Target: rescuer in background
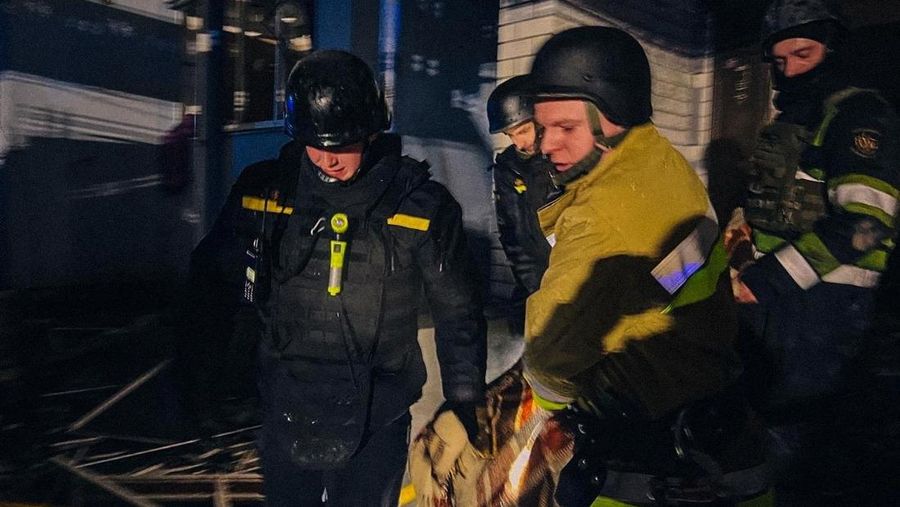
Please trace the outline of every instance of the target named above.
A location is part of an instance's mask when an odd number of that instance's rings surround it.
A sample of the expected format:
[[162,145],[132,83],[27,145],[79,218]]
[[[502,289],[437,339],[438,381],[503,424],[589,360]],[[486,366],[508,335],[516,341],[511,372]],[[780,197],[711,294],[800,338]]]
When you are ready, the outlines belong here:
[[777,0],[771,4],[764,17],[762,48],[771,65],[777,118],[761,131],[753,158],[753,171],[744,213],[752,232],[752,254],[734,263],[742,269],[737,293],[758,351],[758,357],[769,358],[768,384],[757,390],[768,425],[779,501],[787,505],[857,505],[874,490],[871,480],[879,467],[863,451],[859,434],[863,428],[858,394],[875,388],[860,377],[860,351],[866,348],[876,290],[894,246],[900,178],[900,123],[891,106],[877,91],[850,86],[854,77],[838,59],[845,28],[821,0]]
[[533,106],[530,97],[523,95],[527,81],[526,76],[516,76],[505,81],[496,87],[488,99],[487,110],[490,132],[494,134],[503,132],[513,143],[498,155],[492,167],[496,213],[501,244],[511,265],[516,281],[524,289],[526,297],[537,290],[548,262],[550,247],[542,233],[536,211],[559,193],[551,178],[552,165],[539,152],[538,129],[533,120]]

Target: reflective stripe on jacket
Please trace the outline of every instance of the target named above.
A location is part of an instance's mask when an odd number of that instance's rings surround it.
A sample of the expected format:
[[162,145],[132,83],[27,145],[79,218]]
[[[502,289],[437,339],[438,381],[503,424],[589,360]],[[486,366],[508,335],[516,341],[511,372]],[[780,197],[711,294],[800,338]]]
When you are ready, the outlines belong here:
[[[765,254],[773,252],[780,266],[800,289],[807,290],[821,282],[833,283],[868,288],[876,287],[895,243],[898,202],[900,195],[900,121],[887,102],[874,91],[848,88],[834,94],[826,101],[823,114],[808,153],[803,156],[807,165],[797,175],[810,174],[824,181],[830,206],[829,214],[817,222],[812,230],[795,237],[787,238],[762,231],[754,231],[754,242],[758,251]],[[749,284],[755,283],[751,274]]]

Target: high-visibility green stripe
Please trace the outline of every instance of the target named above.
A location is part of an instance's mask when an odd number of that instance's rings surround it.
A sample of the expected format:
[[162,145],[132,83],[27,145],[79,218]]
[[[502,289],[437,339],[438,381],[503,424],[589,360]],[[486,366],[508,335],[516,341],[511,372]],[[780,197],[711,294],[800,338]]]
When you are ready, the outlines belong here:
[[900,198],[900,189],[882,180],[868,175],[856,173],[852,173],[832,178],[828,180],[828,189],[831,190],[838,186],[845,184],[861,184],[885,193],[895,198]]
[[820,277],[832,271],[841,265],[841,262],[836,259],[831,253],[827,247],[815,233],[806,233],[792,243],[803,256]]
[[894,217],[878,207],[861,203],[849,203],[843,205],[843,209],[851,213],[853,213],[868,216],[876,219],[889,228],[893,229],[895,225]]
[[542,397],[533,390],[532,391],[532,396],[536,404],[542,408],[548,410],[553,411],[557,411],[565,409],[568,405],[565,403],[554,402]]
[[820,123],[812,142],[812,146],[820,147],[824,144],[824,140],[829,126],[839,111],[838,104],[844,100],[866,90],[852,86],[830,95],[825,104],[825,111],[823,119]]
[[720,275],[728,268],[728,256],[722,240],[718,240],[714,245],[705,265],[691,276],[680,289],[670,304],[662,312],[669,313],[676,308],[684,306],[707,299],[715,292]]
[[865,254],[865,255],[858,259],[853,264],[858,267],[875,271],[882,272],[886,270],[888,259],[890,255],[888,251],[880,249],[875,249]]
[[770,253],[776,250],[782,246],[787,242],[785,238],[757,229],[753,229],[752,234],[753,238],[753,242],[757,250],[763,253]]

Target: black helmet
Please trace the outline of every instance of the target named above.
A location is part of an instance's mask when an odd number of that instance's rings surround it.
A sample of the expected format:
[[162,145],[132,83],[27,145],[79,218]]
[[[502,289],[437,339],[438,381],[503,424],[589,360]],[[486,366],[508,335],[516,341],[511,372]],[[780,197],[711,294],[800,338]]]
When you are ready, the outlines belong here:
[[490,133],[495,134],[520,124],[533,118],[533,104],[531,98],[523,94],[527,88],[527,76],[515,76],[498,85],[491,94],[487,102],[487,112]]
[[287,82],[285,102],[285,131],[291,137],[307,145],[319,147],[331,147],[342,146],[365,140],[373,134],[388,129],[390,121],[385,102],[371,70],[361,59],[347,52],[335,50],[320,50],[302,58],[293,68]]
[[798,37],[813,39],[828,45],[832,38],[841,30],[842,26],[839,18],[831,11],[823,0],[774,0],[767,9],[764,16],[761,37],[764,50],[768,51],[773,44],[781,40]]
[[625,127],[646,123],[652,114],[650,69],[648,61],[642,47],[632,36],[621,30],[609,27],[591,26],[569,29],[551,37],[536,54],[530,75],[532,92],[536,100],[574,98],[591,101],[613,123]]

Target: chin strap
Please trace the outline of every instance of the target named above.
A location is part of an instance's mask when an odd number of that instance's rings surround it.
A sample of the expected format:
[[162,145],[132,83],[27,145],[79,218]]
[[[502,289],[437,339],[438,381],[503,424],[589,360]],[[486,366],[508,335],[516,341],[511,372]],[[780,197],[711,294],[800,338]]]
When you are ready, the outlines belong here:
[[562,172],[553,171],[552,182],[558,186],[562,186],[571,182],[586,174],[598,164],[604,152],[615,148],[626,136],[631,128],[626,128],[623,132],[609,137],[605,136],[602,130],[600,120],[600,111],[593,102],[584,101],[590,127],[595,141],[593,149],[583,158],[566,171]]
[[598,164],[604,152],[596,144],[591,152],[578,162],[565,171],[561,172],[554,170],[551,178],[553,183],[558,187],[564,186],[574,181],[580,177],[586,174]]

